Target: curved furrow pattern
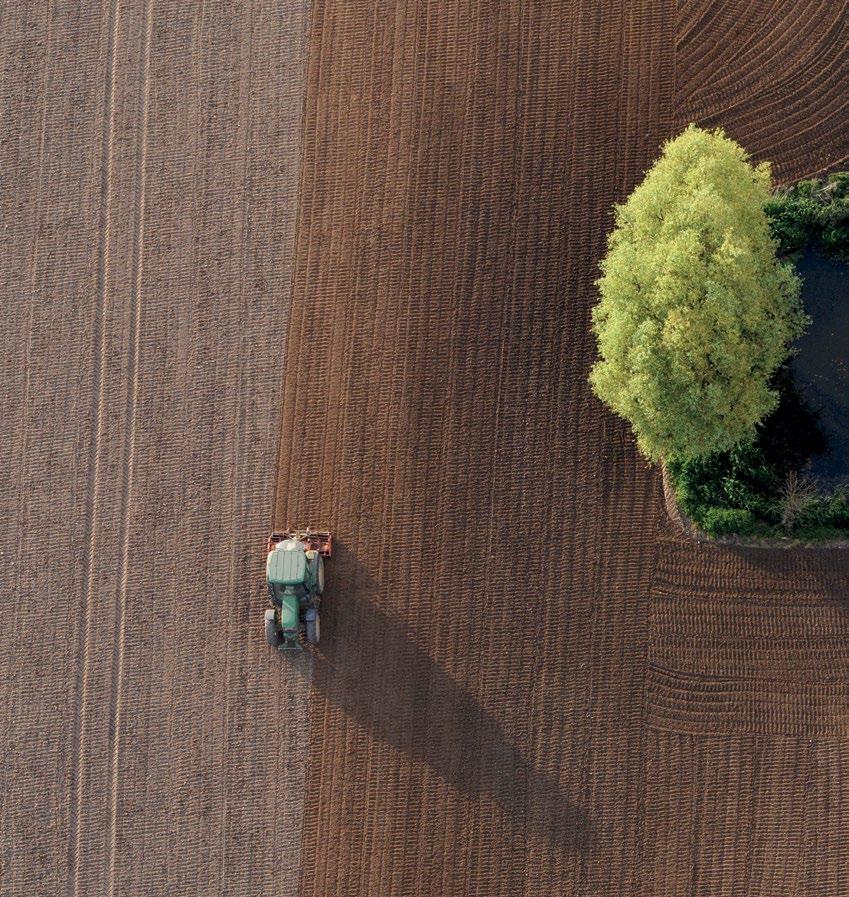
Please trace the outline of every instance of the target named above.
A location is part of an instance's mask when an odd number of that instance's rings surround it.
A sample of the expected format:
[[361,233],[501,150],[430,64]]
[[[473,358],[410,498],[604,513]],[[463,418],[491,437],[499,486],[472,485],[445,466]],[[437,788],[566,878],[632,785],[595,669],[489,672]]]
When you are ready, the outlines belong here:
[[847,120],[845,77],[849,39],[849,18],[844,5],[818,0],[789,6],[772,0],[750,3],[705,3],[683,3],[678,9],[678,39],[676,47],[677,119],[680,125],[692,120],[707,126],[721,125],[759,158],[773,158],[778,179],[785,181],[830,169],[845,157],[845,131]]
[[[745,107],[753,109],[752,125],[768,129],[775,107],[785,108],[796,106],[810,117],[812,108],[817,110],[817,118],[825,114],[819,103],[822,94],[832,97],[843,94],[839,87],[835,90],[834,80],[842,74],[840,70],[845,63],[845,47],[848,28],[845,21],[836,20],[829,31],[804,54],[799,54],[776,74],[767,74],[763,58],[756,58],[747,66],[742,62],[733,69],[734,75],[724,82],[720,82],[708,92],[691,99],[689,109],[696,119],[720,117],[733,111],[736,125],[746,129],[751,123],[744,118]],[[744,70],[748,66],[761,74],[757,79]],[[737,106],[743,106],[743,111],[738,111]]]
[[840,15],[823,18],[823,13],[834,13],[825,0],[810,0],[794,9],[794,17],[789,17],[785,8],[774,0],[763,0],[758,4],[739,5],[723,4],[723,16],[711,21],[709,29],[694,31],[690,42],[679,42],[676,48],[679,97],[687,97],[694,108],[698,110],[701,97],[711,98],[728,90],[756,91],[761,85],[769,83],[775,76],[774,66],[770,64],[775,58],[782,58],[782,71],[796,71],[795,61],[808,50],[808,43],[820,41],[829,30],[828,22],[840,22]]

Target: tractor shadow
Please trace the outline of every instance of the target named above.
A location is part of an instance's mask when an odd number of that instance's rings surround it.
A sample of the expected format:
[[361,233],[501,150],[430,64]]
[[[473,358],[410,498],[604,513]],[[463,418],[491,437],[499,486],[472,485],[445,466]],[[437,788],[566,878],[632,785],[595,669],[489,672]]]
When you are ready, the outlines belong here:
[[[328,599],[322,611],[322,643],[312,656],[312,684],[333,705],[373,733],[375,737],[427,764],[446,782],[470,797],[488,794],[506,813],[530,830],[563,849],[581,852],[589,847],[591,834],[587,813],[572,804],[555,778],[531,765],[507,738],[497,720],[480,706],[476,698],[417,645],[415,631],[404,622],[390,618],[369,600],[381,587],[345,547],[336,543],[332,562],[328,566]],[[304,673],[303,663],[294,663]]]

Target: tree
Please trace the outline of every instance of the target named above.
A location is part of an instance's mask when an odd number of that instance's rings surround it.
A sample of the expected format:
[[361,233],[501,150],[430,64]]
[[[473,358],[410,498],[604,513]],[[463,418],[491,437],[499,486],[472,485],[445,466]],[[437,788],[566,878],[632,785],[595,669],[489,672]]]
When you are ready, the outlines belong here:
[[807,322],[799,301],[800,284],[791,267],[779,261],[764,208],[770,198],[771,174],[768,162],[753,167],[746,152],[720,130],[709,132],[692,125],[664,146],[661,156],[624,204],[618,207],[598,283],[601,298],[592,315],[600,358],[589,375],[594,394],[632,424],[640,450],[651,460],[687,460],[726,450],[754,435],[755,426],[775,407],[778,397],[768,381],[788,355],[788,342],[802,333]]

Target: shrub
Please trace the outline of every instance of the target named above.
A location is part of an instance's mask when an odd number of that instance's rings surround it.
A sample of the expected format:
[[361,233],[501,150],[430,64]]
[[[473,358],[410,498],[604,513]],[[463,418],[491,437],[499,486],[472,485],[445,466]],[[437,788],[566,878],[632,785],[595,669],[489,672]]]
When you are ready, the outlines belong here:
[[781,518],[781,525],[787,533],[792,532],[806,513],[816,503],[816,491],[813,483],[803,477],[796,471],[791,471],[787,476],[782,491],[780,504]]
[[821,244],[824,250],[830,255],[838,258],[843,261],[849,262],[849,222],[842,222],[837,224],[827,226],[823,228],[820,237]]
[[[728,451],[686,461],[673,461],[666,464],[681,510],[708,535],[723,535],[733,532],[743,535],[784,531],[782,520],[797,534],[812,527],[836,529],[849,527],[849,490],[840,490],[831,497],[812,497],[798,509],[791,520],[786,515],[787,507],[783,487],[790,476],[796,476],[811,457],[825,449],[825,438],[816,415],[797,392],[787,368],[783,365],[772,379],[772,386],[780,395],[778,407],[757,427],[755,438]],[[717,511],[747,511],[753,520],[738,515],[713,514]],[[739,523],[745,530],[728,529]]]
[[770,169],[766,163],[753,168],[744,150],[720,131],[707,132],[692,125],[664,147],[662,155],[624,205],[618,207],[599,284],[601,299],[592,316],[600,358],[589,377],[594,391],[612,410],[632,423],[640,450],[651,460],[688,460],[727,450],[753,436],[756,424],[775,407],[777,397],[769,382],[772,374],[787,356],[787,343],[803,331],[805,320],[799,304],[799,282],[789,266],[779,263],[764,208],[770,197]]
[[776,240],[778,254],[783,255],[791,255],[804,249],[818,233],[817,228],[800,217],[791,203],[784,198],[775,198],[765,205],[765,212],[769,218],[772,236]]
[[806,528],[818,528],[845,529],[849,528],[849,504],[846,494],[843,490],[838,490],[835,494],[828,496],[819,496],[812,500],[800,516],[799,525]]
[[835,172],[827,177],[827,182],[834,185],[835,196],[844,197],[849,196],[849,172]]
[[718,508],[714,507],[706,509],[701,520],[701,528],[708,535],[712,537],[719,537],[734,534],[746,536],[754,533],[757,529],[755,519],[752,513],[746,509],[736,508]]
[[790,256],[813,244],[829,255],[849,262],[849,171],[830,175],[826,180],[803,180],[789,188],[779,188],[764,208],[780,255]]

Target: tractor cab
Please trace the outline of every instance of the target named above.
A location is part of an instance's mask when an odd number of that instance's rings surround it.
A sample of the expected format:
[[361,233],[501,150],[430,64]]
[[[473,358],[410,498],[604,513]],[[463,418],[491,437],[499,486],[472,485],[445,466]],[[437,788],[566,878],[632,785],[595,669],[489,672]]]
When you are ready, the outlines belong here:
[[284,590],[291,590],[304,585],[307,577],[307,563],[306,550],[302,542],[295,539],[288,539],[278,542],[268,554],[266,568],[268,584],[273,587],[276,592],[280,593]]

